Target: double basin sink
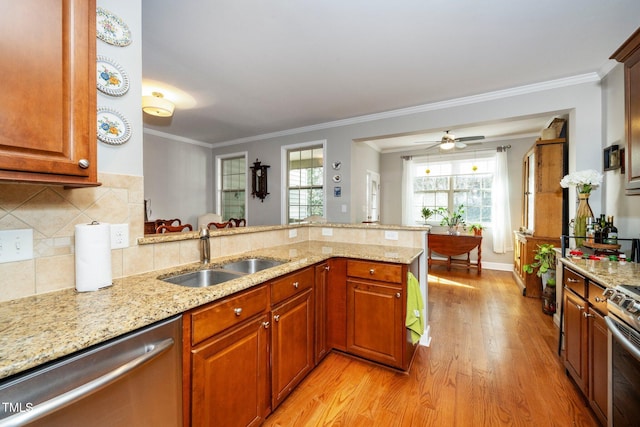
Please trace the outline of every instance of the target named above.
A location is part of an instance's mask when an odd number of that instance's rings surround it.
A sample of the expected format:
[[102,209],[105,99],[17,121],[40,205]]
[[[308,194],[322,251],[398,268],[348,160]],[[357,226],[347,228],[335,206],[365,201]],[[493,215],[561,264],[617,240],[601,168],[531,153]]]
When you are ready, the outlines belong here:
[[190,272],[162,278],[163,281],[187,287],[207,287],[220,284],[230,280],[236,279],[245,275],[254,273],[283,264],[287,261],[281,261],[263,258],[251,258],[242,260],[230,262],[217,267]]

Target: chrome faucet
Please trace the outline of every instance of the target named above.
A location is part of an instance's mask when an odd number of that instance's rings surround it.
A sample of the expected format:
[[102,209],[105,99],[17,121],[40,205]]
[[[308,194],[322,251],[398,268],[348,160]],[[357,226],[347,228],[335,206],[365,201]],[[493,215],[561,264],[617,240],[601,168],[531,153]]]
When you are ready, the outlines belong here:
[[210,239],[208,227],[204,226],[200,230],[199,234],[200,242],[200,249],[201,255],[200,260],[202,264],[208,264],[210,260]]

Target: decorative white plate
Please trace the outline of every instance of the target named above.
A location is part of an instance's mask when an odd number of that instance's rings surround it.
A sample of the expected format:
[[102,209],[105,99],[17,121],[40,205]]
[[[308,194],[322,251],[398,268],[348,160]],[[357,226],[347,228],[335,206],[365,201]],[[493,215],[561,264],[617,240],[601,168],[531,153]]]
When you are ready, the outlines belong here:
[[132,42],[130,29],[127,24],[123,22],[120,18],[107,10],[100,7],[97,7],[96,25],[97,37],[104,42],[117,46],[127,46]]
[[97,59],[96,69],[97,75],[97,89],[108,95],[115,96],[123,96],[129,89],[129,82],[127,74],[119,64],[109,58],[102,56],[98,56]]
[[100,107],[97,113],[97,136],[99,140],[105,143],[113,145],[120,145],[128,141],[131,136],[131,128],[127,119],[119,112],[110,108]]

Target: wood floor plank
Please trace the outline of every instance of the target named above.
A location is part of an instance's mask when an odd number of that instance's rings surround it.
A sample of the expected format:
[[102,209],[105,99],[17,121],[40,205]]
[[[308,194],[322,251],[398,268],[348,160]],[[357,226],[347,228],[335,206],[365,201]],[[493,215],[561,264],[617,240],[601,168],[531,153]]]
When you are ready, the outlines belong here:
[[401,373],[336,352],[331,353],[266,420],[264,426],[399,426],[403,427],[432,426],[597,426],[598,422],[573,382],[567,376],[556,350],[558,331],[551,317],[542,313],[540,300],[522,297],[509,272],[483,270],[481,277],[463,270],[450,272],[436,267],[429,273],[429,293],[432,346],[419,348],[409,373]]

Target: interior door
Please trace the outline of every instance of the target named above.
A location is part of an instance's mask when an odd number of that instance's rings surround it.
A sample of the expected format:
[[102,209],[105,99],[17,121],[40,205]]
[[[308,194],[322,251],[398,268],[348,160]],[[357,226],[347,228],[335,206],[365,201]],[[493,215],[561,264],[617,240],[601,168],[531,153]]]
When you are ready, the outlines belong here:
[[366,202],[367,210],[366,221],[379,221],[380,203],[379,199],[380,181],[380,174],[369,170],[367,170],[366,180],[367,198]]

